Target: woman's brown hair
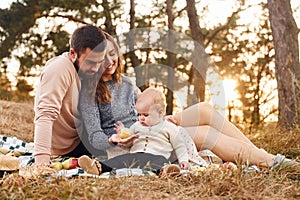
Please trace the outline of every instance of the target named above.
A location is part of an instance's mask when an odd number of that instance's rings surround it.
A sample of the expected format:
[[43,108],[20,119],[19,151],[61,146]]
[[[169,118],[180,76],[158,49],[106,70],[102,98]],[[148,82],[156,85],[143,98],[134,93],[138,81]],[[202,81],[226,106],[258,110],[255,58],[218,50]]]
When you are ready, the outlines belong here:
[[[106,82],[106,81],[103,80],[102,75],[103,71],[101,71],[101,67],[99,71],[92,79],[88,80],[88,93],[91,97],[95,97],[95,101],[98,103],[102,103],[105,104],[109,103],[112,99],[111,92]],[[122,79],[123,65],[123,58],[118,45],[117,43],[112,36],[105,32],[104,32],[106,39],[112,43],[117,52],[118,56],[116,69],[112,77],[113,82],[117,83],[118,84],[120,83]],[[94,93],[95,91],[95,86],[97,85],[96,89],[96,93]]]

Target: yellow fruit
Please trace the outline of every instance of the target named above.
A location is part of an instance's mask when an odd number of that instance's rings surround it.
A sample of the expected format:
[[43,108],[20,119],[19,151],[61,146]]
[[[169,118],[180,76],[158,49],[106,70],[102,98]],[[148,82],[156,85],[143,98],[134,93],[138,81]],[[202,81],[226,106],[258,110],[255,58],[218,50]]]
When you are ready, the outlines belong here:
[[198,167],[196,168],[191,170],[192,172],[193,173],[197,175],[199,175],[205,172],[206,171],[206,167]]
[[124,139],[129,137],[131,134],[130,135],[130,130],[127,128],[122,128],[120,132],[120,138]]
[[204,167],[200,167],[195,170],[202,172],[206,170],[206,168]]
[[68,170],[69,169],[73,169],[77,167],[78,167],[78,159],[76,158],[70,158],[62,162],[63,168]]
[[219,169],[220,165],[213,163],[209,165],[208,164],[208,169],[213,169],[211,170],[218,169]]
[[59,162],[54,162],[56,163],[51,164],[51,167],[59,171],[60,170],[63,168],[63,164]]

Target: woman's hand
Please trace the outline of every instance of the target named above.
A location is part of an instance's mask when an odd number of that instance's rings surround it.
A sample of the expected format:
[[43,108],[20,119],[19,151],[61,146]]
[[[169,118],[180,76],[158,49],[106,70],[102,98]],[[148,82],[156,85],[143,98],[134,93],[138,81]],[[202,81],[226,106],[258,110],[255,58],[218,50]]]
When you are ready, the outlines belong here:
[[114,134],[109,138],[109,142],[114,143],[126,144],[130,142],[131,142],[139,137],[139,135],[137,134],[132,135],[127,138],[122,139],[119,134]]
[[188,162],[184,162],[184,161],[180,163],[180,165],[181,169],[188,170],[190,169],[190,164]]
[[176,124],[174,125],[178,125],[178,122],[176,121],[174,116],[172,115],[167,115],[167,117],[166,115],[164,119],[170,122]]

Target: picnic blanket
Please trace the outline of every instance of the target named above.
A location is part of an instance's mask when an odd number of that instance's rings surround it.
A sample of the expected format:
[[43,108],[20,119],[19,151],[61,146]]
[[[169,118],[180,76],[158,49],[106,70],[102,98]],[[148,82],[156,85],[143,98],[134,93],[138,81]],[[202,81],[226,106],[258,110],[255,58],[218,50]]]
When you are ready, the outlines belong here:
[[[9,137],[1,135],[0,136],[0,170],[15,170],[19,168],[20,166],[24,166],[33,161],[33,155],[32,157],[33,152],[34,144],[33,142],[25,142],[15,137]],[[7,156],[11,156],[9,157],[7,159]],[[2,156],[5,155],[6,157]]]
[[29,155],[30,155],[33,153],[34,143],[32,142],[25,142],[16,138],[17,137],[9,137],[1,135],[0,136],[0,153],[3,154],[7,154],[9,153],[14,156]]
[[[34,142],[25,142],[21,140],[16,137],[9,137],[0,135],[0,171],[11,171],[18,170],[20,167],[30,165],[34,160],[33,156]],[[153,175],[153,172],[141,169],[133,168],[127,168],[114,170],[109,173],[104,173],[99,176],[96,176],[88,174],[81,168],[67,170],[65,169],[60,170],[57,175],[60,176],[70,177],[79,176],[87,176],[103,178],[116,177],[124,176],[147,175]],[[207,167],[208,163],[200,156],[192,139],[184,129],[181,129],[180,133],[184,139],[186,145],[188,150],[189,158],[192,163],[193,168],[202,167]],[[67,158],[60,157],[52,160],[54,162],[58,161],[62,161]],[[209,151],[209,154],[206,153],[206,156],[216,156]],[[6,163],[10,163],[9,165]]]
[[103,179],[112,178],[117,178],[127,176],[127,177],[132,176],[144,176],[148,175],[152,176],[156,176],[156,174],[155,173],[151,171],[138,168],[128,168],[116,169],[110,172],[106,172],[101,174],[102,175],[95,175],[87,173],[82,169],[80,168],[74,168],[76,169],[66,170],[60,170],[57,175],[57,177],[64,177],[69,178],[78,176],[96,178],[105,178]]

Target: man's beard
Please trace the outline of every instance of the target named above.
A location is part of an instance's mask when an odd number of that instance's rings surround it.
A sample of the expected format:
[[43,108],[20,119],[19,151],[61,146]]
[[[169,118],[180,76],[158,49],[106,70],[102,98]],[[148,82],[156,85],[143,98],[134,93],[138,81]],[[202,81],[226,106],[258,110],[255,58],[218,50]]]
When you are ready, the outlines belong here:
[[100,75],[100,78],[102,74],[105,69],[101,69],[101,66],[98,71],[99,72],[97,72],[92,76],[88,76],[81,70],[80,70],[78,62],[78,60],[77,58],[73,64],[77,72],[79,77],[82,77],[80,78],[87,80],[85,79],[90,79]]
[[87,77],[86,77],[84,73],[81,71],[78,63],[78,59],[77,58],[73,64],[80,78],[81,77],[83,79],[89,78]]

